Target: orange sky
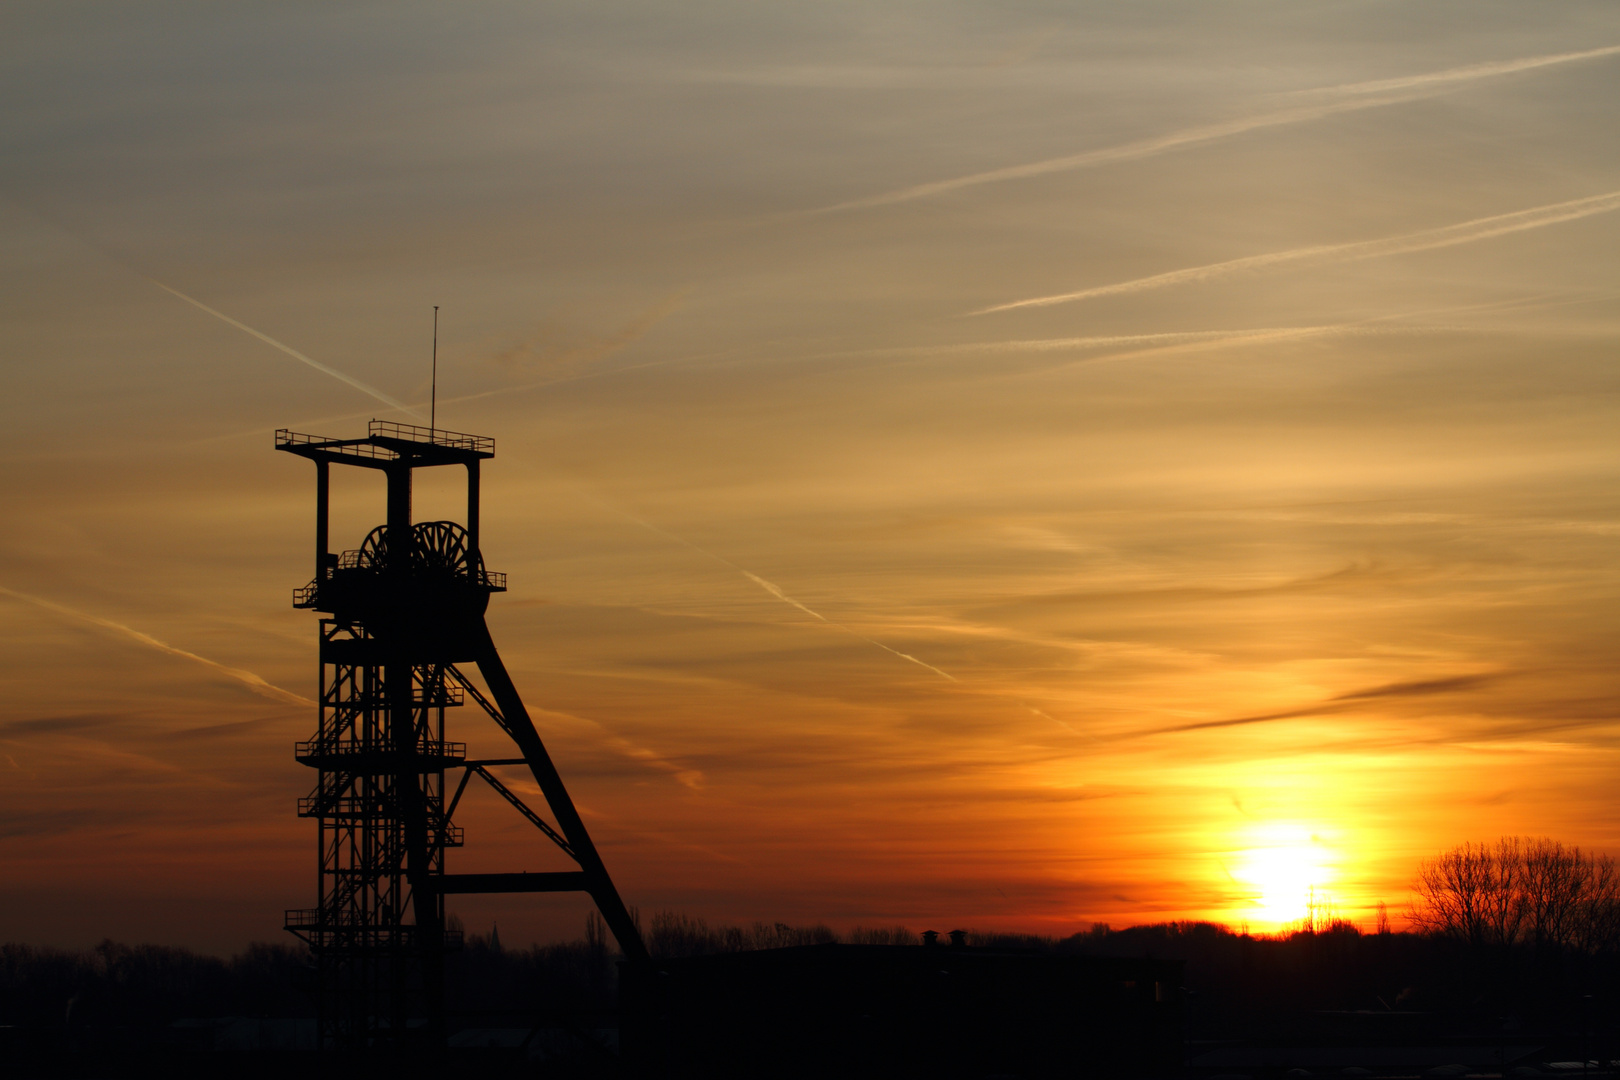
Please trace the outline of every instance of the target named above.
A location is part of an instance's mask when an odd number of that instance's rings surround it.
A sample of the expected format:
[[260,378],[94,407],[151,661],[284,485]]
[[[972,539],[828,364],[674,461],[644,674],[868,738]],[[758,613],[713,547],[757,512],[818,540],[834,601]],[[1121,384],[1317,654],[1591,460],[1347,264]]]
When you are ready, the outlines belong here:
[[[1092,923],[1209,917],[1266,931],[1300,916],[1308,893],[1367,923],[1380,899],[1399,917],[1417,859],[1460,841],[1522,832],[1620,852],[1617,776],[1620,400],[1616,371],[1620,222],[1620,15],[1611,4],[1278,4],[483,6],[473,9],[19,6],[0,49],[0,261],[5,395],[0,650],[0,938],[78,946],[108,936],[225,950],[280,935],[280,910],[314,903],[313,825],[293,816],[314,775],[291,759],[314,725],[315,618],[288,605],[308,574],[313,470],[271,449],[274,427],[343,435],[426,409],[431,305],[441,304],[439,424],[498,439],[485,479],[484,552],[512,585],[490,608],[496,638],[629,904],[713,919],[1074,931]],[[490,795],[465,807],[458,870],[550,869],[543,842]],[[461,917],[519,942],[578,932],[580,900],[464,898]],[[381,489],[339,477],[333,546],[352,548],[381,517]],[[455,516],[449,485],[422,480],[418,517]],[[464,711],[454,735],[499,751],[494,730]]]

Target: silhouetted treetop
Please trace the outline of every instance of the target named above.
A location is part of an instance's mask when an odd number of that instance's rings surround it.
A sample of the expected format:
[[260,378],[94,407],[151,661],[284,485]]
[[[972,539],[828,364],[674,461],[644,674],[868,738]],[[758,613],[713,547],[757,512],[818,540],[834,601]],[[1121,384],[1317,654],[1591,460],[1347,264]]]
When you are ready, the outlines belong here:
[[1592,954],[1615,952],[1620,943],[1620,874],[1612,857],[1587,852],[1548,838],[1505,837],[1494,843],[1464,843],[1421,863],[1411,913],[1412,925],[1420,930],[1461,940],[1476,948],[1529,947],[1533,952],[1564,951]]

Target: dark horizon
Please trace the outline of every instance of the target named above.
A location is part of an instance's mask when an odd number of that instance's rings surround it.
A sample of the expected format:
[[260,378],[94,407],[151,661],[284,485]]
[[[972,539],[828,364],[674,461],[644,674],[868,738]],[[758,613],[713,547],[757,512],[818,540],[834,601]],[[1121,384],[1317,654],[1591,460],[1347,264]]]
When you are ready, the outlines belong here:
[[[375,420],[492,437],[478,543],[507,584],[487,613],[502,659],[624,903],[740,925],[754,918],[1063,936],[1077,926],[1208,919],[1270,933],[1320,903],[1367,927],[1383,901],[1398,930],[1417,863],[1461,841],[1535,835],[1620,854],[1617,488],[1620,7],[1592,0],[1537,7],[1501,0],[1080,3],[526,4],[280,7],[63,1],[9,4],[0,53],[0,313],[7,378],[0,589],[8,711],[0,732],[0,937],[75,945],[151,939],[229,955],[318,900],[311,822],[296,815],[314,776],[293,754],[316,731],[317,629],[289,595],[312,578],[309,466],[271,450],[275,428],[348,436]],[[566,857],[481,779],[459,809],[446,874],[574,872]],[[449,911],[525,942],[571,937],[590,905],[577,896],[452,896]],[[387,515],[380,487],[335,477],[330,551],[358,550]],[[424,474],[413,521],[467,523],[464,489]],[[462,707],[448,723],[474,760],[510,756],[509,739]],[[531,807],[542,800],[533,772],[492,768]]]

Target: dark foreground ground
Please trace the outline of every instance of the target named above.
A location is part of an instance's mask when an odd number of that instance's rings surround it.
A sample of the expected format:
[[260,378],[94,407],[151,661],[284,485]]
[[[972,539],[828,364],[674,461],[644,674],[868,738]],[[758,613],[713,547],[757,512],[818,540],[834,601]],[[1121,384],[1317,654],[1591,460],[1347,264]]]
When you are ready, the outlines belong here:
[[383,1076],[664,1077],[803,1076],[1085,1077],[1292,1080],[1308,1077],[1619,1077],[1618,963],[1606,957],[1480,952],[1454,942],[1406,934],[1363,935],[1348,929],[1263,940],[1199,923],[1085,933],[1063,941],[970,937],[965,944],[838,943],[824,931],[731,940],[706,932],[654,935],[655,966],[625,972],[599,943],[507,950],[475,936],[450,964],[450,1045],[441,1054],[414,1047],[395,1057],[344,1061],[315,1055],[308,959],[292,948],[261,946],[228,961],[167,949],[105,945],[85,955],[0,946],[0,1077]]

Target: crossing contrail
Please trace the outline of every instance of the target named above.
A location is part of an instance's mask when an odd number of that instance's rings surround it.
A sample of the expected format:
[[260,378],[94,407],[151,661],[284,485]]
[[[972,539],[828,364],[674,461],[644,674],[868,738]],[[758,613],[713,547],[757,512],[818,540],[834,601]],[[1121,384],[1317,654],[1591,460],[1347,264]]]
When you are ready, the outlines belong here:
[[273,685],[254,672],[229,666],[189,651],[175,647],[152,636],[121,623],[63,605],[55,602],[0,586],[0,593],[31,605],[112,631],[147,647],[204,665],[240,683],[256,694],[285,703],[314,707],[316,701]]
[[1308,122],[1344,113],[1404,103],[1429,96],[1451,86],[1556,65],[1620,54],[1620,44],[1587,50],[1471,65],[1405,77],[1319,88],[1304,93],[1323,95],[1352,95],[1343,100],[1293,107],[1185,129],[1115,146],[974,173],[916,185],[822,207],[809,213],[821,214],[882,206],[925,198],[965,188],[1145,158],[1184,147],[1212,142],[1257,130]]
[[592,498],[597,505],[645,529],[729,567],[775,598],[807,614],[824,624],[934,673],[951,682],[958,682],[954,676],[916,657],[867,636],[814,610],[788,594],[781,587],[725,558],[606,502]]
[[1139,292],[1185,283],[1203,281],[1245,271],[1260,270],[1287,263],[1347,261],[1423,251],[1474,242],[1587,217],[1620,209],[1620,190],[1609,193],[1475,219],[1452,225],[1371,240],[1296,248],[1178,270],[1086,289],[994,305],[969,313],[979,315],[1032,307],[1041,307],[1113,295]]
[[275,348],[307,365],[352,387],[395,409],[423,418],[418,410],[379,390],[341,371],[324,364],[233,318],[153,278],[145,277],[149,282],[180,299]]

